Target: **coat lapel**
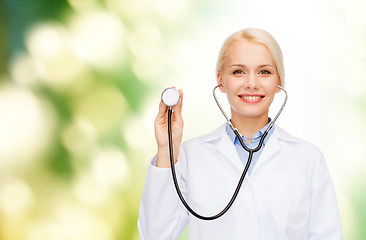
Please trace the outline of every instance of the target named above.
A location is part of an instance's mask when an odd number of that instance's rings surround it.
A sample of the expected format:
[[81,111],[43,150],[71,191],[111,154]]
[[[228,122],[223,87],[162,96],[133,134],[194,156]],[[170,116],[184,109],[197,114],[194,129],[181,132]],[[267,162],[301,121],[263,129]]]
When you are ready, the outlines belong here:
[[237,168],[240,172],[243,170],[244,166],[239,157],[235,147],[231,140],[230,139],[227,134],[225,135],[223,135],[216,146],[218,152],[220,152],[222,156],[223,156]]
[[[226,127],[224,132],[222,132],[218,143],[216,146],[218,151],[234,165],[239,171],[243,171],[244,167],[242,162],[239,157],[234,145],[228,136],[226,132]],[[277,153],[280,151],[280,148],[278,131],[274,130],[272,134],[263,148],[263,150],[256,163],[253,169],[252,173],[253,173],[264,164],[269,160]],[[278,126],[275,126],[275,130],[276,128]]]
[[225,158],[236,168],[241,172],[243,169],[243,165],[239,157],[235,147],[226,132],[226,123],[225,123],[211,133],[204,136],[202,136],[201,141],[215,145],[217,152]]
[[261,166],[271,159],[274,155],[280,151],[279,137],[277,129],[279,127],[275,126],[275,129],[264,147],[262,152],[259,157],[256,164],[253,169],[252,173],[253,173],[258,170]]
[[[201,137],[201,140],[205,142],[209,142],[216,145],[217,151],[237,168],[241,172],[244,168],[243,164],[240,159],[234,145],[231,141],[226,132],[226,123],[225,123],[210,134]],[[290,135],[279,127],[280,126],[275,125],[274,130],[263,149],[262,153],[259,157],[257,162],[253,169],[252,174],[260,168],[264,164],[272,158],[281,150],[280,142],[279,139],[291,142],[296,142],[299,140]]]

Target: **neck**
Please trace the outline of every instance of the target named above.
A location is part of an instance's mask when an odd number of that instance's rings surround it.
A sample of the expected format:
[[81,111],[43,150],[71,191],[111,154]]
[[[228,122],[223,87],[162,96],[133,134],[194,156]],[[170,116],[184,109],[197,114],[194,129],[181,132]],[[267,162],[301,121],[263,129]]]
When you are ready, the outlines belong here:
[[253,118],[234,115],[232,113],[232,117],[231,121],[234,126],[240,133],[241,134],[248,138],[252,138],[255,133],[256,133],[266,125],[268,124],[268,114],[263,114],[263,116]]

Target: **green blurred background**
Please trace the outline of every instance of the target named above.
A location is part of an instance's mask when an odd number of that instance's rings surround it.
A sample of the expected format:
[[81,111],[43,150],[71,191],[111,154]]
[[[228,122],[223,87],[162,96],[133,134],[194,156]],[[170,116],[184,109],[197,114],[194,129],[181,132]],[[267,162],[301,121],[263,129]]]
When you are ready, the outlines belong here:
[[[344,1],[338,0],[311,1],[301,2],[286,0],[275,1],[173,0],[0,0],[0,240],[90,240],[139,239],[136,221],[148,163],[156,150],[154,139],[153,124],[161,92],[164,88],[173,85],[184,90],[185,139],[207,132],[222,123],[223,119],[212,100],[211,90],[215,83],[215,60],[222,42],[230,33],[246,27],[261,27],[272,33],[279,42],[284,54],[289,102],[279,124],[295,135],[315,143],[324,151],[336,187],[344,231],[345,239],[366,239],[366,227],[365,157],[366,77],[363,73],[366,66],[366,2],[359,0]],[[179,239],[189,239],[187,229]],[[345,148],[350,148],[353,152],[346,152]]]

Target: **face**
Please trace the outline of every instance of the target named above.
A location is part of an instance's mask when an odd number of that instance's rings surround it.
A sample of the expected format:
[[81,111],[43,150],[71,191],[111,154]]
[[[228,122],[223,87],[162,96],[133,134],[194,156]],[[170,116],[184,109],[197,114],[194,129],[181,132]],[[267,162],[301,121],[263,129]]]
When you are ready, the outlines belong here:
[[218,73],[218,84],[223,84],[221,91],[226,93],[231,109],[232,119],[249,118],[256,118],[267,119],[269,108],[273,100],[275,93],[279,91],[278,85],[279,83],[279,78],[273,58],[265,45],[260,43],[250,42],[246,40],[240,40],[233,43],[229,48],[225,57],[223,67]]

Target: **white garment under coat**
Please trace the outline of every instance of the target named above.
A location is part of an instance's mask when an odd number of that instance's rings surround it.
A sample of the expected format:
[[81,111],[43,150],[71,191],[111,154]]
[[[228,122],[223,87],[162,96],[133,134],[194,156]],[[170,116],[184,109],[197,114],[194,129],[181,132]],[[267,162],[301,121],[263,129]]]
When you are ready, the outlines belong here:
[[[198,219],[189,213],[180,201],[173,184],[170,168],[156,168],[152,162],[156,161],[156,157],[151,160],[148,171],[140,208],[138,224],[141,240],[160,240],[177,239],[189,222],[189,240],[237,240],[241,239],[256,240],[338,240],[342,239],[342,232],[338,208],[333,184],[321,151],[313,145],[290,135],[276,125],[250,176],[246,177],[236,200],[230,210],[219,219],[208,221]],[[181,145],[178,161],[175,165],[181,190],[186,200],[193,209],[201,215],[210,216],[216,214],[222,210],[230,200],[244,167],[232,142],[229,138],[224,124],[211,133],[188,141]]]

